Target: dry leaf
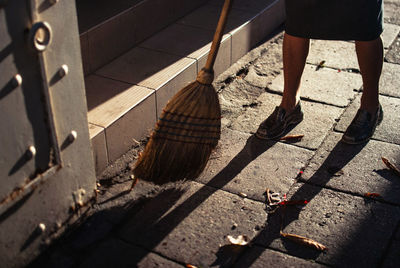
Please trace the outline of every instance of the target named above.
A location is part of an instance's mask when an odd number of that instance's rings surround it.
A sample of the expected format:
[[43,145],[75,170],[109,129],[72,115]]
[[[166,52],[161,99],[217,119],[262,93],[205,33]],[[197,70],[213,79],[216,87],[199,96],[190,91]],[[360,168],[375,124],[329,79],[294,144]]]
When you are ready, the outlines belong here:
[[247,196],[248,195],[242,192],[240,192],[239,195],[241,197],[246,198]]
[[280,138],[281,141],[300,141],[304,136],[303,134],[299,134],[297,135],[288,135]]
[[230,243],[234,245],[238,245],[243,246],[247,245],[250,241],[250,239],[246,236],[240,235],[236,238],[232,237],[234,236],[228,235],[227,237]]
[[326,66],[324,65],[326,61],[324,60],[323,60],[317,65],[316,70],[317,71],[322,68]]
[[285,233],[281,231],[280,234],[280,235],[297,243],[303,245],[316,249],[320,251],[324,251],[328,249],[328,248],[320,243],[308,238],[301,236],[293,234]]
[[364,196],[373,198],[373,197],[377,198],[375,197],[381,197],[381,195],[377,193],[373,193],[367,192],[369,193],[365,193]]
[[196,268],[198,267],[190,264],[186,264],[186,267],[189,268]]
[[130,191],[132,191],[138,182],[140,180],[136,177],[134,177],[133,176],[132,181],[133,179],[132,184],[130,188]]
[[395,166],[389,162],[389,160],[384,157],[382,157],[382,160],[385,165],[397,175],[400,176],[400,170]]

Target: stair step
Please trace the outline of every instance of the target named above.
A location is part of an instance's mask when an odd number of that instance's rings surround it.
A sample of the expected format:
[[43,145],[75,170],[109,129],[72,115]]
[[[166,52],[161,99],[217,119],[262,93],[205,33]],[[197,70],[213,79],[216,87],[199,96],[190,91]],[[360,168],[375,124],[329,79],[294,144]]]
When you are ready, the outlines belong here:
[[[135,144],[135,140],[141,140],[149,134],[167,101],[179,90],[189,83],[194,81],[199,70],[204,66],[221,8],[223,0],[212,0],[170,25],[151,37],[138,44],[110,62],[98,68],[86,77],[85,81],[88,101],[88,116],[93,149],[96,161],[96,167],[98,174],[107,166],[127,151]],[[219,75],[250,50],[285,20],[284,0],[249,0],[247,1],[236,1],[232,9],[215,65],[215,76]]]
[[111,2],[106,0],[77,0],[78,23],[80,30],[81,51],[84,70],[84,75],[89,75],[101,67],[156,33],[182,17],[191,11],[208,2],[208,0],[192,0],[188,1],[174,0],[115,0]]

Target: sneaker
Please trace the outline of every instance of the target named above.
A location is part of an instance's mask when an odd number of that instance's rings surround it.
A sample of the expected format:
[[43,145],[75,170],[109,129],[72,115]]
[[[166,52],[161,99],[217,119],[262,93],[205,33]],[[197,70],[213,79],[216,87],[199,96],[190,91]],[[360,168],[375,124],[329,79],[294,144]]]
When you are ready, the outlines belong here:
[[277,106],[272,114],[264,121],[260,125],[255,135],[261,139],[275,139],[283,136],[290,126],[296,125],[302,121],[304,116],[302,111],[300,101],[293,110],[288,114],[285,109],[281,107]]
[[368,112],[364,110],[359,109],[356,115],[347,129],[343,135],[342,140],[344,143],[351,144],[359,144],[367,142],[373,136],[376,126],[380,124],[383,118],[383,110],[380,104],[374,116]]

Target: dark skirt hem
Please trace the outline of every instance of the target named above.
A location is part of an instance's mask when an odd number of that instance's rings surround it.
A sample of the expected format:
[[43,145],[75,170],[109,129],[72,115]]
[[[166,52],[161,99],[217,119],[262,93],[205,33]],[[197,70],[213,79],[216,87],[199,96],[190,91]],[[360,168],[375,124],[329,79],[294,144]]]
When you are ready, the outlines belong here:
[[307,32],[307,33],[296,31],[292,31],[286,27],[285,32],[290,35],[292,36],[311,39],[320,40],[330,40],[351,41],[371,41],[376,39],[379,38],[383,31],[383,28],[377,29],[376,31],[366,34],[356,34],[352,33],[335,35],[327,33],[313,33]]
[[286,0],[286,33],[294,36],[313,39],[334,40],[346,40],[369,41],[377,39],[383,31],[383,4],[382,0],[337,0],[333,1],[319,0]]

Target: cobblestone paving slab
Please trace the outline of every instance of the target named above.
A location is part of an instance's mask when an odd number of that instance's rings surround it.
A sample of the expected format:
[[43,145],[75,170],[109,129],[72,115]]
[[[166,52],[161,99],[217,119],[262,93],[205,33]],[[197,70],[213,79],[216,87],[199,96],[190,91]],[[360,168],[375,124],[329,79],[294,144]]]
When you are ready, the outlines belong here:
[[[384,96],[380,96],[380,102],[382,106],[384,115],[383,121],[377,128],[372,138],[392,143],[400,144],[400,137],[399,133],[400,119],[399,113],[400,105],[400,98],[392,98]],[[338,123],[334,129],[338,131],[344,132],[356,114],[358,109],[360,105],[360,94],[355,100],[346,110]]]
[[224,256],[222,247],[228,244],[227,235],[245,235],[252,239],[260,229],[266,218],[263,203],[258,202],[193,182],[188,182],[178,189],[166,191],[153,198],[139,212],[132,216],[120,230],[118,236],[125,241],[145,248],[182,263],[188,263],[193,265],[207,267],[213,264],[226,265],[236,259],[233,254]]
[[[340,71],[329,68],[323,68],[316,70],[317,67],[313,65],[307,64],[304,70],[301,83],[300,92],[301,97],[324,103],[335,105],[341,107],[346,107],[355,94],[354,90],[359,90],[362,85],[361,75],[344,71]],[[272,91],[282,93],[284,84],[283,81],[283,73],[276,77],[268,87]]]
[[309,54],[307,59],[307,63],[318,65],[321,61],[325,61],[325,66],[337,69],[345,69],[349,68],[352,69],[359,70],[359,68],[354,43],[345,41],[338,41],[316,40],[311,40]]
[[320,147],[302,175],[301,179],[310,183],[350,192],[363,196],[367,193],[376,193],[380,195],[379,198],[392,203],[400,204],[400,178],[388,169],[383,163],[381,159],[382,156],[390,160],[392,164],[400,166],[400,146],[398,145],[372,140],[367,144],[358,146],[343,144],[340,140],[342,134],[332,133]]
[[[288,195],[289,200],[296,200],[305,199],[310,201],[306,206],[302,207],[291,206],[287,207],[283,215],[283,232],[299,235],[312,239],[326,246],[328,250],[323,252],[295,243],[285,238],[278,238],[276,233],[270,233],[267,228],[260,236],[258,242],[263,245],[278,249],[291,255],[306,259],[313,259],[319,262],[336,267],[377,267],[385,251],[387,244],[395,229],[400,218],[400,208],[392,205],[385,204],[367,199],[306,184],[298,183],[293,186]],[[282,215],[273,216],[280,219]]]
[[285,193],[294,182],[301,168],[305,166],[308,161],[315,152],[294,146],[270,141],[261,140],[253,136],[236,131],[228,130],[223,131],[220,143],[215,153],[213,154],[206,170],[197,180],[202,183],[231,192],[242,195],[244,194],[253,199],[265,201],[264,194],[267,187],[275,192]]
[[392,63],[395,63],[400,64],[400,35],[398,35],[398,36],[396,39],[389,48],[385,56],[385,61]]
[[141,248],[137,247],[115,238],[109,238],[101,243],[85,257],[78,267],[86,268],[87,267],[99,267],[97,268],[106,267],[141,267],[145,268],[150,267],[183,267],[183,266],[153,253],[151,253]]
[[400,25],[400,17],[397,15],[400,14],[400,1],[398,0],[385,0],[384,3],[384,20],[385,22],[395,24]]
[[125,216],[128,210],[141,201],[141,200],[150,198],[155,195],[163,189],[161,188],[168,188],[168,184],[162,187],[143,181],[139,180],[133,190],[131,192],[132,181],[127,176],[126,182],[115,184],[105,190],[100,194],[99,194],[97,202],[95,206],[97,210],[102,212],[107,220],[108,221],[114,224],[119,223]]
[[272,42],[267,42],[268,46],[264,47],[264,53],[260,57],[255,60],[253,64],[249,66],[249,71],[247,75],[244,79],[250,84],[262,88],[266,88],[273,78],[280,74],[283,68],[282,61],[282,47],[283,35],[279,35],[279,37],[274,39]]
[[400,65],[398,64],[385,63],[383,65],[382,76],[381,74],[380,85],[380,90],[379,88],[380,93],[386,95],[400,98]]
[[101,212],[96,213],[89,218],[80,228],[73,233],[73,236],[63,242],[71,249],[77,252],[84,250],[94,245],[103,239],[111,232],[114,227],[114,225],[108,221],[107,222],[105,215],[108,213],[104,211],[99,211]]
[[[333,124],[338,120],[344,109],[333,106],[306,101],[302,101],[302,107],[304,114],[304,118],[302,122],[288,132],[287,135],[292,135],[301,134],[305,136],[300,140],[293,144],[308,149],[316,150],[320,145],[325,137],[327,132],[331,129]],[[251,133],[255,133],[260,123],[266,119],[280,103],[281,99],[281,96],[269,93],[263,93],[257,100],[257,104],[253,107],[248,107],[245,112],[232,122],[229,125],[231,129]]]
[[280,252],[264,248],[257,246],[252,247],[248,249],[248,250],[239,260],[234,266],[238,268],[243,267],[261,268],[272,267],[294,267],[298,268],[319,267],[326,267],[325,265],[319,264],[312,260],[306,260],[288,255]]
[[386,23],[384,25],[384,30],[381,36],[383,43],[384,48],[386,49],[390,47],[390,46],[394,41],[398,35],[400,31],[400,26],[394,24]]
[[250,86],[245,80],[241,79],[237,79],[230,83],[228,87],[224,88],[220,95],[219,95],[221,107],[225,113],[225,114],[231,112],[230,110],[235,113],[240,112],[241,108],[248,106],[255,102],[260,95],[266,91],[261,88]]
[[393,242],[389,249],[387,256],[386,256],[382,266],[381,267],[385,268],[398,267],[400,263],[400,241],[393,241]]

